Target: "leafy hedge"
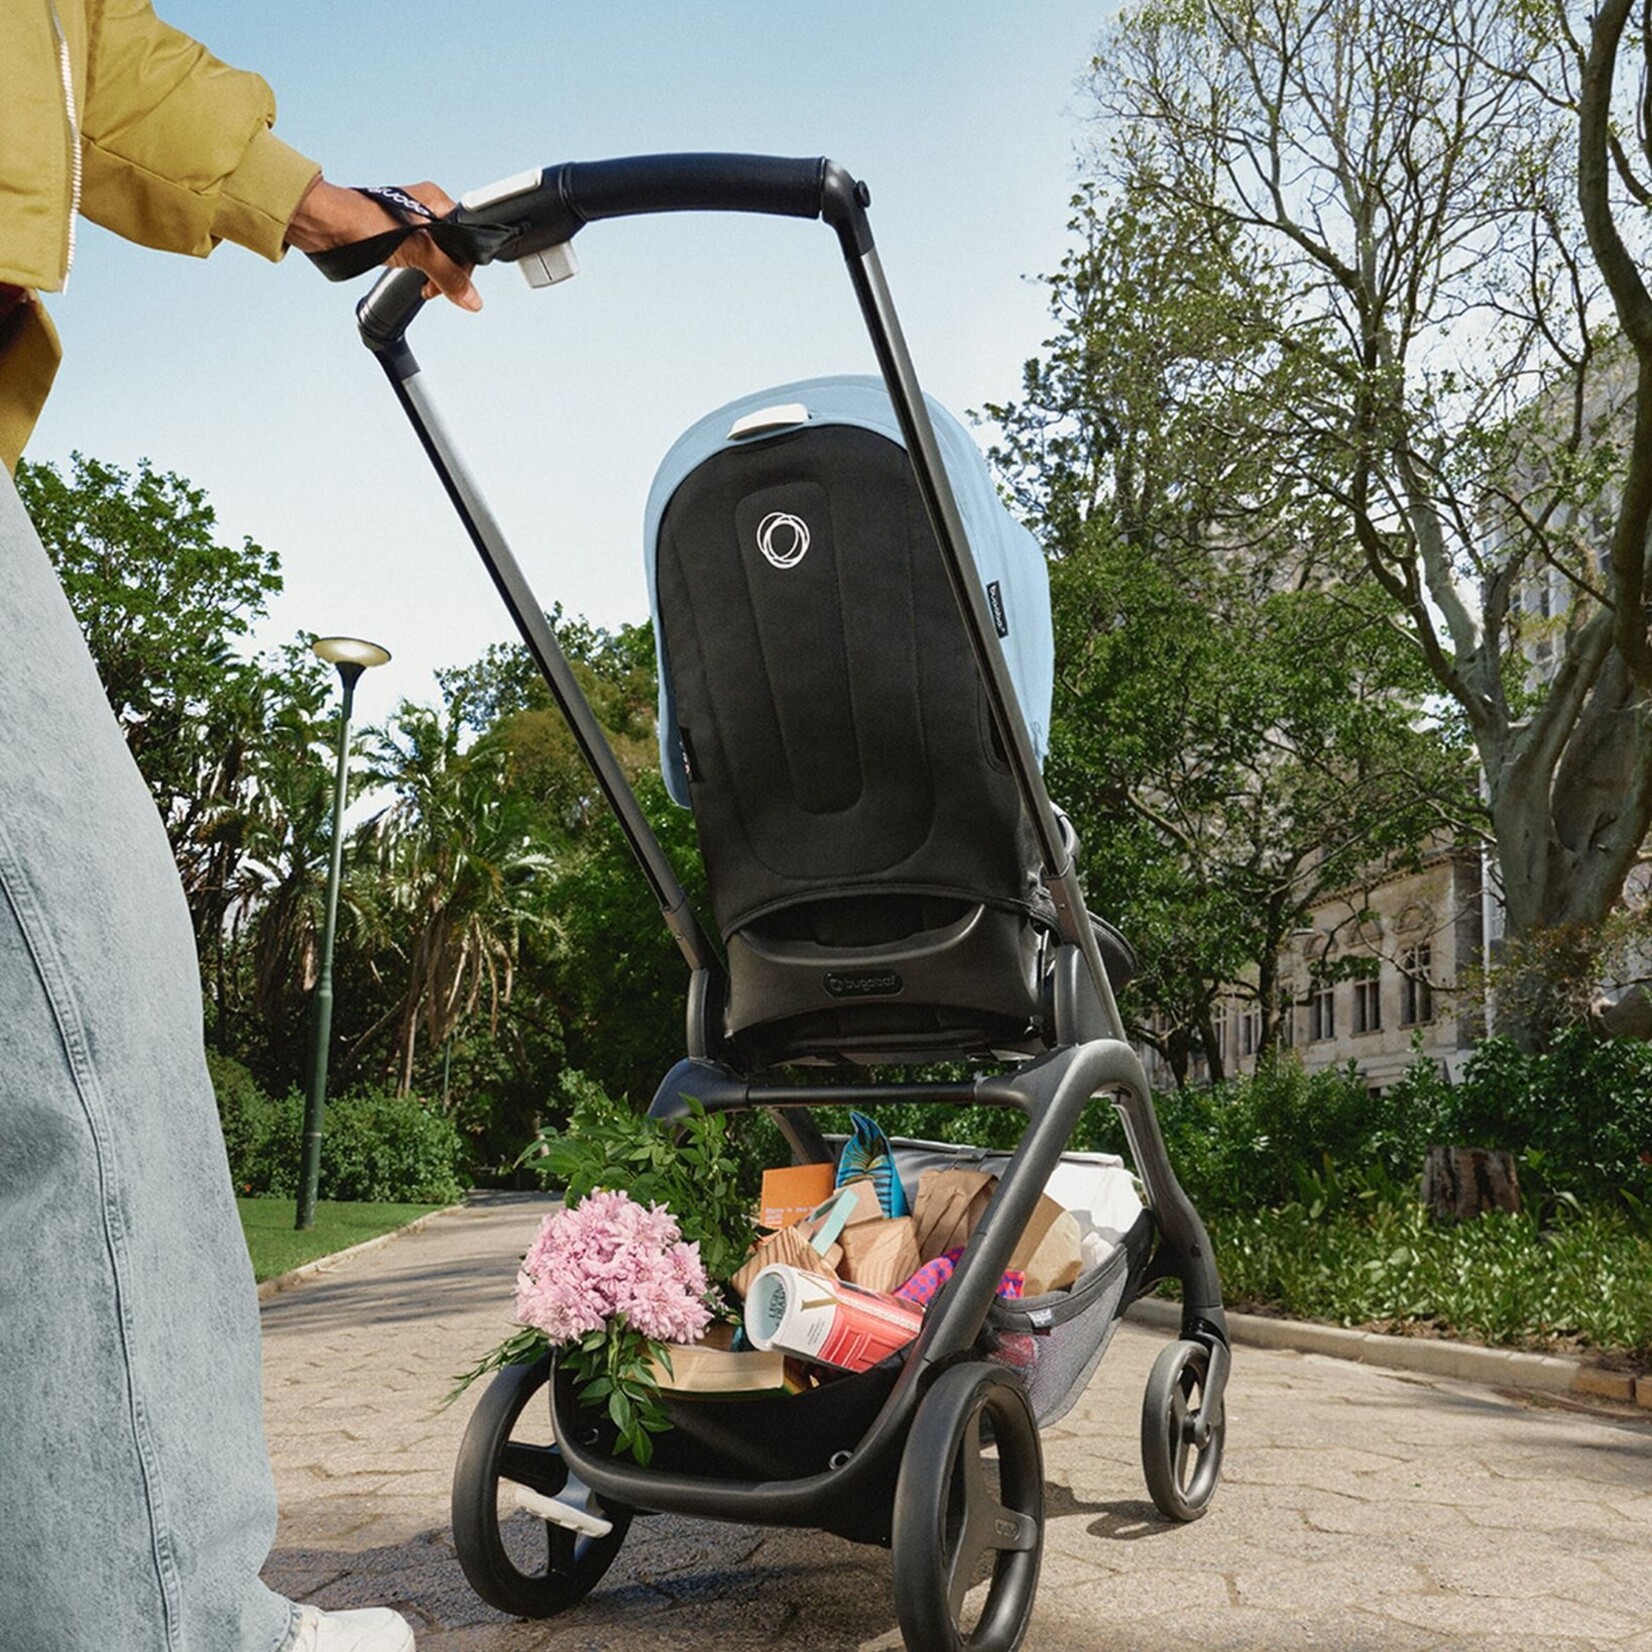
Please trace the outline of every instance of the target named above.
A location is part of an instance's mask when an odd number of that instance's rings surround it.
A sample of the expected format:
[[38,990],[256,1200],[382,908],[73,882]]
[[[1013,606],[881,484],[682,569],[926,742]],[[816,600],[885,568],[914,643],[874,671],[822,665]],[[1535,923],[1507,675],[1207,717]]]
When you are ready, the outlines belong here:
[[[1589,1205],[1622,1206],[1634,1213],[1652,1205],[1652,1046],[1624,1041],[1602,1042],[1571,1032],[1542,1054],[1525,1056],[1506,1039],[1487,1039],[1471,1054],[1459,1082],[1446,1080],[1433,1061],[1419,1057],[1398,1082],[1374,1096],[1354,1067],[1305,1073],[1297,1057],[1281,1057],[1250,1076],[1211,1089],[1162,1092],[1154,1100],[1174,1166],[1196,1203],[1208,1214],[1280,1206],[1302,1196],[1304,1174],[1313,1175],[1327,1157],[1337,1166],[1375,1170],[1414,1189],[1428,1148],[1435,1144],[1508,1148],[1517,1158],[1524,1187],[1539,1202],[1561,1195]],[[1084,1145],[1122,1152],[1124,1135],[1111,1109],[1091,1109],[1079,1134]]]
[[1329,1166],[1303,1179],[1312,1197],[1269,1210],[1223,1212],[1209,1224],[1228,1301],[1272,1305],[1295,1317],[1355,1324],[1409,1322],[1496,1344],[1550,1347],[1558,1342],[1652,1351],[1652,1233],[1634,1212],[1556,1206],[1545,1223],[1531,1207],[1519,1215],[1490,1214],[1463,1224],[1435,1224],[1409,1190],[1398,1187],[1380,1173],[1339,1173]]
[[1626,1203],[1635,1211],[1652,1204],[1652,1045],[1630,1040],[1599,1041],[1583,1029],[1571,1029],[1542,1054],[1524,1055],[1508,1039],[1487,1039],[1472,1052],[1460,1083],[1450,1085],[1429,1061],[1415,1062],[1391,1093],[1395,1103],[1429,1122],[1433,1141],[1508,1148],[1520,1158],[1523,1178],[1551,1189],[1563,1189],[1588,1203]]
[[[1308,1073],[1290,1056],[1215,1089],[1163,1093],[1154,1099],[1172,1163],[1208,1222],[1228,1302],[1345,1324],[1407,1325],[1502,1345],[1630,1350],[1652,1358],[1652,1047],[1571,1034],[1543,1054],[1526,1057],[1504,1039],[1481,1044],[1454,1085],[1420,1057],[1399,1082],[1375,1096],[1354,1067]],[[1525,1212],[1456,1225],[1433,1224],[1418,1200],[1419,1173],[1428,1148],[1436,1143],[1506,1147],[1518,1156]],[[1009,1146],[1020,1129],[1017,1117],[977,1108],[878,1109],[889,1131]],[[1077,1146],[1124,1152],[1123,1130],[1110,1103],[1097,1100],[1087,1109],[1074,1139]]]
[[[369,1091],[329,1101],[325,1117],[317,1197],[329,1200],[447,1204],[462,1199],[469,1179],[465,1142],[449,1115],[417,1098],[398,1098],[383,1092]],[[264,1095],[244,1067],[224,1057],[208,1056],[234,1185],[238,1195],[296,1198],[298,1191],[305,1098],[295,1092],[277,1100]]]

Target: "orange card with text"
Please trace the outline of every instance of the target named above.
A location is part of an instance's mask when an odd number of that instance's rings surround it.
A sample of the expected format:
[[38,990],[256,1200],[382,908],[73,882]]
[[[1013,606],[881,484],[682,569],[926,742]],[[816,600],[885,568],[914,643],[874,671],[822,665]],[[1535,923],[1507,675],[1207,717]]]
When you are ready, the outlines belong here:
[[781,1228],[808,1214],[832,1194],[834,1183],[834,1168],[831,1164],[818,1163],[768,1169],[763,1173],[758,1224],[764,1228]]

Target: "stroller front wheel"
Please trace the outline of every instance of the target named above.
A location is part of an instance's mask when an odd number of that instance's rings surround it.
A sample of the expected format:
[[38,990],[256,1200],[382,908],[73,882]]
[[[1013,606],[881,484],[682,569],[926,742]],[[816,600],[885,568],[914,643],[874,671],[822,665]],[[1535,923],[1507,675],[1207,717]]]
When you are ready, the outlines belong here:
[[[906,1646],[913,1652],[1012,1652],[1025,1636],[1034,1601],[1043,1544],[1043,1460],[1037,1426],[1022,1382],[1007,1370],[977,1362],[953,1366],[938,1378],[921,1401],[901,1461],[894,1501],[891,1539],[896,1611]],[[983,1578],[987,1593],[977,1612],[966,1599]]]
[[1145,1390],[1142,1411],[1141,1444],[1144,1473],[1153,1503],[1169,1518],[1186,1523],[1204,1515],[1213,1497],[1220,1477],[1225,1437],[1225,1416],[1212,1424],[1201,1412],[1211,1353],[1205,1344],[1185,1339],[1166,1346],[1156,1358]]
[[[601,1580],[622,1545],[632,1517],[628,1510],[594,1509],[582,1485],[574,1479],[550,1435],[548,1403],[542,1426],[525,1425],[522,1414],[551,1378],[552,1360],[546,1356],[530,1364],[503,1367],[490,1384],[469,1421],[455,1464],[451,1505],[455,1547],[465,1577],[480,1598],[501,1611],[528,1618],[550,1617],[575,1605]],[[584,1523],[585,1531],[561,1522],[567,1518]],[[548,1508],[559,1520],[543,1518]]]

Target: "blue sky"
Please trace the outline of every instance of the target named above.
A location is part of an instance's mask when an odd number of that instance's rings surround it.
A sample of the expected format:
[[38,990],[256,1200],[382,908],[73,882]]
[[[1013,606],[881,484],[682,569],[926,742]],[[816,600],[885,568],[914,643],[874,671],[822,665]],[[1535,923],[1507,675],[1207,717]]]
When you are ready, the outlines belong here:
[[[878,246],[922,382],[958,412],[1014,393],[1022,363],[1049,333],[1045,296],[1029,279],[1060,261],[1079,154],[1092,135],[1078,85],[1110,6],[1046,0],[673,3],[669,0],[472,0],[472,4],[158,0],[161,15],[272,82],[280,109],[277,130],[341,182],[438,181],[453,194],[534,165],[651,151],[719,149],[833,157],[870,184]],[[361,684],[362,714],[381,718],[399,696],[433,698],[433,669],[470,660],[511,629],[377,367],[356,340],[351,307],[365,286],[331,287],[296,255],[277,268],[229,246],[205,262],[163,257],[85,227],[68,292],[50,301],[68,356],[29,457],[62,462],[73,448],[128,466],[142,455],[205,486],[229,535],[249,535],[280,552],[287,583],[258,639],[272,645],[302,629],[356,633],[383,642],[397,658]],[[541,598],[610,626],[646,615],[639,526],[650,477],[673,438],[699,415],[731,397],[810,373],[874,370],[832,235],[817,223],[704,215],[593,225],[577,242],[584,273],[563,287],[532,294],[510,267],[481,272],[482,316],[430,305],[411,335],[430,384]]]

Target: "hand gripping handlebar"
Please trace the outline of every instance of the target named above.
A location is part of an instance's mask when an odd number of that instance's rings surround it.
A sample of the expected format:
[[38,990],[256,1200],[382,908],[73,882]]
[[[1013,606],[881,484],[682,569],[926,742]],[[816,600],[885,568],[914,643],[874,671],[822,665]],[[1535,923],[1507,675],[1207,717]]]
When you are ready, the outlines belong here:
[[[424,227],[454,259],[470,264],[517,260],[568,243],[586,224],[601,219],[681,211],[727,211],[825,220],[838,234],[846,255],[863,255],[872,248],[866,187],[829,159],[690,152],[561,163],[473,192],[449,217]],[[380,283],[357,312],[363,334],[370,346],[389,346],[399,339],[419,307],[424,276],[410,269]],[[369,264],[347,257],[323,255],[317,261],[333,279],[345,279],[382,260],[381,238],[358,244],[363,255],[376,253]],[[422,226],[412,224],[400,234],[417,233]]]

